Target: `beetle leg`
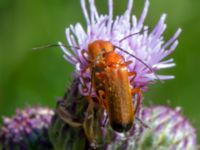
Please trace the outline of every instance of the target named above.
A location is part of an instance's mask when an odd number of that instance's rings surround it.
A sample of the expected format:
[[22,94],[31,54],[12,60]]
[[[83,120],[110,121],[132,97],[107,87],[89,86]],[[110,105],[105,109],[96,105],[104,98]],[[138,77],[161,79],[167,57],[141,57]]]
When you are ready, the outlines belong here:
[[64,103],[60,101],[59,103],[58,101],[58,104],[56,108],[56,111],[59,116],[64,122],[73,127],[76,128],[82,127],[82,123],[75,121],[76,119],[72,114],[67,111]]
[[[93,82],[92,84],[93,80],[92,79],[94,75],[93,70],[92,68],[91,77],[91,84],[89,90],[88,88],[85,83],[86,83],[85,80],[84,76],[83,78],[83,73],[88,69],[91,67],[89,66],[85,68],[84,68],[81,73],[81,76],[84,82],[83,84],[83,88],[85,88],[87,90],[89,98],[90,96],[91,98],[92,90],[92,86]],[[87,51],[83,50],[81,52],[82,57],[83,57],[90,65],[93,61],[87,58],[86,57],[84,54],[87,54],[87,57],[89,55]]]
[[142,92],[140,88],[133,88],[131,92],[133,94],[131,95],[136,95],[137,94],[138,98],[137,96],[137,101],[134,114],[136,114],[141,103]]
[[137,74],[135,71],[131,71],[133,72],[128,72],[128,75],[132,77],[132,80],[131,78],[130,83],[133,82]]
[[[134,88],[133,90],[132,88],[132,93],[133,95],[138,94],[138,96],[135,110],[134,114],[136,114],[139,108],[139,106],[141,102],[142,92],[140,88]],[[136,117],[136,120],[140,122],[142,126],[144,126],[146,128],[150,128],[147,124],[143,122],[140,118]]]
[[74,128],[83,128],[85,134],[87,138],[90,142],[95,144],[96,143],[95,138],[96,134],[96,130],[94,128],[95,121],[94,112],[94,104],[91,98],[88,99],[91,99],[87,101],[89,101],[89,104],[85,114],[84,121],[82,122],[74,121],[77,120],[71,113],[67,111],[64,102],[60,101],[59,101],[57,106],[56,111],[59,116],[65,123]]
[[131,61],[127,61],[122,64],[120,65],[123,66],[127,66],[133,62]]
[[[134,81],[135,78],[137,74],[135,71],[128,72],[128,75],[133,77],[132,78],[130,81],[130,82]],[[121,65],[123,66],[127,66],[133,62],[131,61],[126,61],[126,62]]]
[[91,60],[86,57],[85,55],[86,53],[88,57],[88,52],[86,50],[82,50],[81,53],[82,57],[89,63],[91,63]]
[[94,108],[94,104],[93,100],[89,97],[88,96],[89,100],[89,103],[85,116],[83,123],[83,128],[86,136],[88,140],[92,143],[96,143],[96,133],[94,125],[95,127],[95,119]]
[[136,119],[142,126],[146,128],[150,128],[147,124],[143,122],[140,118],[136,117]]
[[107,104],[105,92],[103,90],[99,90],[98,92],[99,98],[99,103],[102,107],[103,105],[103,108],[107,109]]
[[83,75],[83,72],[84,74],[87,70],[88,68],[89,70],[89,66],[85,67],[83,70],[82,68],[81,75]]
[[83,81],[84,82],[80,84],[82,84],[82,88],[85,89],[86,92],[90,91],[89,90],[87,86],[86,85],[86,79],[83,75],[87,70],[88,68],[89,70],[89,66],[87,67],[85,67],[81,72],[80,77]]

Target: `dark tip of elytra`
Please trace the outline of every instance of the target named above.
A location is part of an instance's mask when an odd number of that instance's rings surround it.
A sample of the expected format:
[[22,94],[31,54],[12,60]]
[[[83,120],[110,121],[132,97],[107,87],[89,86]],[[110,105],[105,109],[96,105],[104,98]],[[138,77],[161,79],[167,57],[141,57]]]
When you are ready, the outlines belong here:
[[132,123],[126,123],[128,124],[120,123],[112,123],[111,125],[113,129],[114,130],[118,132],[126,132],[130,130],[132,126]]

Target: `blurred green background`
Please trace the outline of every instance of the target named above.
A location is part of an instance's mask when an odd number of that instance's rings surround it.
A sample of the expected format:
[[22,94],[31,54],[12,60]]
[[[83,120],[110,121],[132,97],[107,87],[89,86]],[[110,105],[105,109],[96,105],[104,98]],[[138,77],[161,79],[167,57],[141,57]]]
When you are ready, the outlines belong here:
[[[58,48],[51,48],[38,51],[32,51],[32,48],[38,46],[65,40],[65,36],[64,32],[66,27],[77,22],[80,22],[85,25],[85,21],[82,14],[79,0],[36,0],[32,1],[24,0],[0,0],[0,116],[10,115],[14,113],[15,108],[22,108],[33,104],[46,105],[54,108],[57,97],[62,95],[72,79],[73,67],[63,59],[61,50]],[[174,58],[177,65],[175,68],[163,70],[162,74],[172,74],[176,76],[176,79],[167,81],[163,84],[157,82],[157,84],[150,86],[149,90],[145,95],[145,104],[160,104],[169,105],[172,107],[181,106],[183,110],[183,114],[189,118],[189,119],[196,128],[198,133],[200,134],[198,127],[200,126],[200,102],[197,95],[200,94],[200,64],[199,59],[200,53],[200,28],[200,0],[151,0],[151,6],[145,23],[152,28],[156,23],[163,12],[168,13],[167,21],[168,27],[164,35],[166,40],[175,32],[178,27],[182,27],[183,31],[179,39],[180,43],[177,49],[170,57]],[[114,7],[115,15],[122,13],[126,7],[127,0],[114,0]],[[138,16],[140,15],[144,2],[143,0],[135,0],[133,12]],[[98,10],[103,13],[107,13],[107,0],[95,0],[98,6]]]

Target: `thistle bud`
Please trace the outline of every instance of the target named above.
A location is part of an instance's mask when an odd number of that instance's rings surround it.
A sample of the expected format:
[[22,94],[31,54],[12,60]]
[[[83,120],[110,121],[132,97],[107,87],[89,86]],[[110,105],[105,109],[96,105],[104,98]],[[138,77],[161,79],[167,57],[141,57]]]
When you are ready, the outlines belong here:
[[178,107],[174,110],[168,107],[164,106],[154,106],[146,108],[143,109],[141,118],[144,122],[148,123],[149,127],[141,132],[139,140],[137,144],[138,144],[138,150],[146,150],[144,149],[152,150],[156,149],[157,150],[195,150],[197,149],[196,136],[196,132],[195,130],[186,118],[184,118],[181,114],[180,107]]
[[46,150],[50,150],[52,149],[52,145],[49,140],[48,135],[48,128],[52,117],[54,113],[51,109],[44,107],[30,107],[23,110],[16,109],[16,115],[10,118],[6,117],[3,118],[3,124],[0,131],[0,143],[2,147],[3,150],[41,150],[45,149]]

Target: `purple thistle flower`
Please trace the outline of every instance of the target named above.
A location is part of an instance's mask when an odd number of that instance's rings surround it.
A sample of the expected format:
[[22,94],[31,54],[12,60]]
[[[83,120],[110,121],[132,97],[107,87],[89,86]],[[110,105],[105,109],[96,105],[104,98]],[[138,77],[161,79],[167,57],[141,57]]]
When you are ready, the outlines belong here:
[[154,106],[150,107],[143,108],[141,115],[142,122],[147,124],[150,127],[146,128],[136,121],[134,128],[132,128],[130,132],[123,137],[117,139],[111,140],[109,144],[105,146],[104,150],[110,150],[117,149],[130,150],[134,149],[135,150],[197,150],[196,135],[196,131],[188,121],[187,119],[183,117],[180,113],[180,108],[177,107],[175,110],[165,106]]
[[158,149],[158,150],[162,149],[173,150],[195,150],[197,149],[196,136],[196,132],[195,130],[186,118],[185,118],[181,115],[181,111],[180,107],[178,107],[174,110],[168,107],[164,106],[152,106],[150,107],[144,108],[141,114],[141,118],[142,120],[143,121],[149,125],[149,128],[142,131],[140,135],[139,145],[140,149],[150,148],[149,149],[149,150]]
[[22,110],[16,109],[16,115],[10,118],[6,117],[3,118],[3,126],[1,127],[0,134],[0,143],[2,146],[3,150],[12,150],[16,149],[23,150],[38,149],[36,150],[43,149],[48,150],[52,149],[52,146],[49,140],[48,135],[48,128],[50,124],[52,116],[53,116],[54,112],[50,109],[46,107],[32,107]]
[[[144,8],[140,17],[138,21],[136,16],[131,14],[133,4],[133,0],[129,0],[126,11],[121,16],[117,16],[114,20],[113,17],[113,0],[108,0],[108,14],[105,15],[99,14],[95,5],[94,0],[89,0],[89,8],[90,14],[86,8],[85,0],[81,0],[81,5],[86,22],[86,32],[80,22],[75,25],[70,25],[70,27],[66,29],[66,36],[68,43],[71,47],[72,54],[60,41],[59,43],[61,47],[64,52],[64,58],[69,62],[76,66],[76,75],[81,78],[80,88],[80,92],[84,95],[88,95],[88,90],[87,92],[82,89],[81,85],[84,84],[83,78],[91,79],[90,71],[88,70],[82,74],[83,70],[89,66],[89,64],[81,54],[82,50],[88,50],[88,44],[89,44],[96,40],[101,40],[110,41],[114,45],[123,49],[140,59],[148,65],[152,70],[156,71],[161,69],[168,68],[175,66],[173,59],[164,60],[168,55],[172,53],[178,44],[177,38],[182,30],[178,29],[174,35],[169,40],[165,42],[162,35],[166,28],[165,19],[167,14],[163,14],[153,30],[149,31],[148,26],[144,25],[144,21],[147,15],[148,10],[149,6],[149,0],[146,0],[145,3]],[[156,75],[149,70],[146,66],[136,59],[128,54],[125,53],[116,48],[117,53],[123,56],[126,61],[133,61],[129,66],[128,64],[128,69],[130,72],[135,71],[137,74],[135,79],[131,83],[132,86],[141,88],[144,90],[146,89],[147,85],[156,79],[165,80],[175,78],[171,75]],[[87,80],[86,86],[90,90],[91,80]],[[94,91],[92,95],[95,95]],[[131,35],[135,33],[138,34]]]

